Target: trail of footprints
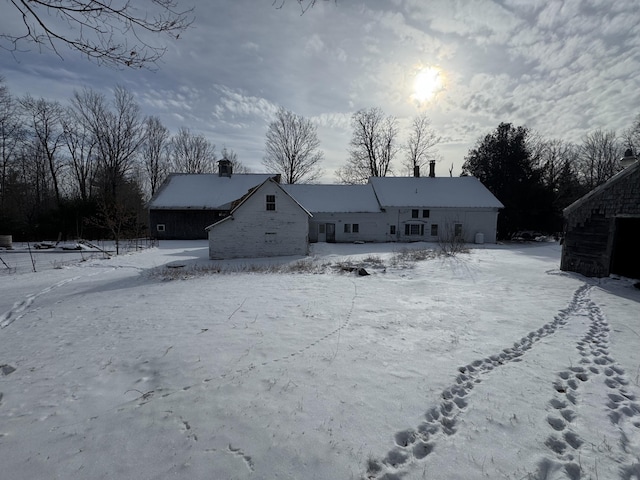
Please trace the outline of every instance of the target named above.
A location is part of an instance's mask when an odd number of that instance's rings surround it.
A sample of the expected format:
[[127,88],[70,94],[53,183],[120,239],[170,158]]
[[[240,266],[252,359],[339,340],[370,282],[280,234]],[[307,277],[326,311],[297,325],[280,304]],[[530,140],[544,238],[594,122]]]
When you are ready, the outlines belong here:
[[[588,332],[577,346],[583,356],[580,366],[572,367],[560,373],[554,385],[556,396],[549,402],[552,412],[547,419],[552,432],[545,444],[560,457],[569,449],[578,450],[583,442],[569,427],[577,414],[571,407],[576,404],[579,385],[593,375],[605,374],[606,384],[612,389],[607,406],[610,410],[609,418],[615,423],[624,415],[636,417],[636,426],[640,426],[640,410],[633,396],[623,388],[628,382],[622,369],[615,364],[608,351],[608,324],[598,308],[588,297],[589,285],[583,285],[575,291],[569,305],[558,313],[552,321],[533,331],[501,352],[460,367],[454,383],[442,391],[440,403],[426,411],[425,420],[414,429],[397,432],[394,437],[395,445],[382,460],[371,459],[367,462],[365,478],[371,480],[398,480],[403,477],[410,464],[423,460],[435,449],[438,439],[445,435],[450,436],[456,433],[459,416],[464,413],[469,401],[469,397],[475,386],[482,382],[483,376],[510,362],[516,362],[542,338],[555,333],[557,329],[567,324],[569,317],[586,308],[592,321]],[[580,476],[575,476],[578,465],[570,461],[564,467],[572,480]],[[635,473],[633,464],[628,467]]]
[[[590,326],[584,337],[577,343],[576,347],[581,357],[580,365],[571,367],[559,373],[553,385],[555,392],[554,396],[549,402],[551,413],[547,416],[547,421],[553,432],[544,443],[555,455],[556,459],[568,478],[574,480],[581,478],[582,474],[580,464],[575,460],[579,450],[585,443],[572,429],[572,425],[577,416],[574,408],[579,402],[580,384],[599,377],[610,390],[606,407],[611,424],[619,426],[620,438],[618,442],[625,454],[620,458],[622,479],[633,478],[640,478],[640,465],[634,458],[634,453],[629,450],[628,439],[622,427],[624,417],[629,417],[636,428],[640,428],[640,404],[635,402],[636,398],[626,387],[629,383],[624,371],[612,358],[609,351],[609,327],[605,317],[597,305],[585,296],[583,306],[590,320]],[[538,478],[544,478],[543,472],[549,469],[551,462],[545,459],[539,465]]]

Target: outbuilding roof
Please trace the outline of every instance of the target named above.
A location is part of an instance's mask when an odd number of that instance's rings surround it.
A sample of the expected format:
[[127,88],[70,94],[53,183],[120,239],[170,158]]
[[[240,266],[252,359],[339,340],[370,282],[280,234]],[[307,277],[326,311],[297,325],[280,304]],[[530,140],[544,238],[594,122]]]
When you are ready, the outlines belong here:
[[464,208],[504,208],[504,206],[477,178],[470,176],[462,177],[370,177],[369,182],[373,187],[381,207],[441,207]]
[[175,173],[170,175],[149,203],[149,209],[174,209],[221,210],[230,209],[232,202],[242,197],[251,189],[261,184],[266,180],[274,176],[273,174],[234,174],[230,176],[221,176],[217,174],[179,174]]
[[372,185],[310,184],[289,184],[281,186],[285,190],[309,211],[317,213],[357,213],[380,212],[380,207],[376,198]]
[[570,214],[582,205],[592,198],[607,190],[631,174],[640,169],[640,161],[637,161],[625,168],[610,178],[604,183],[598,186],[562,210],[565,217]]
[[291,194],[284,189],[283,186],[272,177],[269,177],[259,185],[251,189],[243,198],[238,200],[237,204],[233,206],[230,215],[209,226],[205,227],[205,230],[209,231],[217,225],[233,219],[234,213],[242,207],[251,196],[258,193],[263,186],[267,184],[272,184],[283,191],[284,195],[289,198],[296,205],[309,217],[313,216],[309,211],[294,198],[293,198]]

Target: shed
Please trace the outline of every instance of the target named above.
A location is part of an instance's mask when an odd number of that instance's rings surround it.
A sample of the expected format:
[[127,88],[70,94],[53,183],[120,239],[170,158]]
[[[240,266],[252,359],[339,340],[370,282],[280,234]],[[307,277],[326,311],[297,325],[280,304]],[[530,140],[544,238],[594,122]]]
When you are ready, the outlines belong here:
[[567,271],[572,271],[591,277],[602,277],[617,274],[633,278],[640,278],[640,253],[638,247],[640,236],[640,163],[636,161],[629,166],[563,210],[565,227],[560,269]]

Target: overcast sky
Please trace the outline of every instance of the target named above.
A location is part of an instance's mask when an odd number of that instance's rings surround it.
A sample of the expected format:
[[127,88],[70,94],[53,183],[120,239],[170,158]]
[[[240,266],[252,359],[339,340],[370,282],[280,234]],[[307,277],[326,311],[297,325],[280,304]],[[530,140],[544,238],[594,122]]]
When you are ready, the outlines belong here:
[[[242,162],[254,172],[264,172],[262,165],[266,127],[279,105],[316,122],[325,159],[323,181],[334,182],[334,171],[345,163],[351,134],[350,117],[358,109],[376,107],[398,118],[403,139],[410,119],[425,111],[440,136],[438,175],[459,174],[465,156],[481,137],[494,130],[502,121],[533,128],[545,137],[577,142],[587,133],[596,129],[623,131],[640,111],[640,7],[637,0],[341,0],[319,3],[302,16],[297,1],[287,0],[280,9],[278,0],[231,0],[227,1],[179,0],[185,6],[195,5],[195,22],[177,41],[161,39],[169,47],[157,71],[121,70],[99,66],[62,47],[63,60],[51,52],[10,53],[0,49],[0,73],[14,96],[27,94],[67,103],[74,90],[87,86],[111,96],[113,86],[123,85],[135,95],[145,115],[156,115],[174,134],[181,125],[212,140],[218,152],[225,146],[234,150]],[[440,81],[431,97],[427,85],[415,91],[416,74],[431,67],[422,75]],[[5,14],[13,6],[3,2],[2,33],[16,20]],[[398,157],[394,170],[396,175],[406,174]]]

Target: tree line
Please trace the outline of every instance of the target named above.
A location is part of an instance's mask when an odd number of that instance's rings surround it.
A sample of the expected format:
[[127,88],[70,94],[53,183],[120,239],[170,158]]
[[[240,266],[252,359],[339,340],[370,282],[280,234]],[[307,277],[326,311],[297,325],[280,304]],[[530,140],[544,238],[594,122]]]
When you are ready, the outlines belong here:
[[562,210],[591,190],[604,183],[622,169],[620,161],[623,156],[635,154],[640,146],[640,114],[630,126],[619,135],[613,130],[596,130],[586,134],[578,144],[558,139],[546,139],[525,126],[515,126],[509,123],[500,123],[494,131],[479,139],[466,156],[461,175],[474,175],[505,205],[498,218],[498,238],[506,239],[519,230],[535,230],[544,233],[561,233],[563,226]]
[[[157,117],[144,117],[131,92],[122,87],[115,87],[112,99],[89,88],[76,91],[67,105],[29,95],[14,99],[0,77],[0,229],[3,234],[13,234],[16,239],[33,240],[63,238],[120,238],[124,235],[145,235],[146,216],[143,205],[157,190],[169,172],[210,173],[215,171],[218,157],[214,144],[202,135],[193,133],[183,126],[173,136]],[[219,153],[233,164],[236,172],[247,171],[234,152],[226,147]]]
[[[146,235],[144,204],[157,190],[170,172],[191,173],[214,173],[218,158],[230,160],[235,173],[249,173],[232,149],[223,147],[218,157],[215,145],[203,136],[182,126],[173,136],[157,117],[144,117],[131,92],[122,87],[116,87],[111,98],[89,88],[75,91],[67,105],[29,95],[14,99],[0,77],[0,234],[13,234],[17,240],[53,239],[61,235],[65,238],[119,238],[125,235]],[[475,175],[505,206],[499,216],[499,238],[508,238],[516,231],[525,229],[553,232],[562,230],[562,209],[590,190],[603,183],[621,169],[619,160],[628,149],[635,153],[640,145],[640,119],[639,115],[632,125],[619,136],[615,131],[597,130],[585,135],[580,144],[545,138],[524,126],[502,123],[492,132],[479,139],[465,158],[462,175]],[[365,183],[371,176],[413,175],[428,163],[439,158],[437,147],[441,140],[426,114],[413,117],[401,143],[399,121],[376,107],[356,111],[351,118],[352,134],[345,162],[335,173],[337,181],[350,184]],[[262,164],[269,173],[280,174],[283,183],[309,183],[321,178],[324,155],[320,148],[316,125],[310,120],[280,107],[268,125]]]

